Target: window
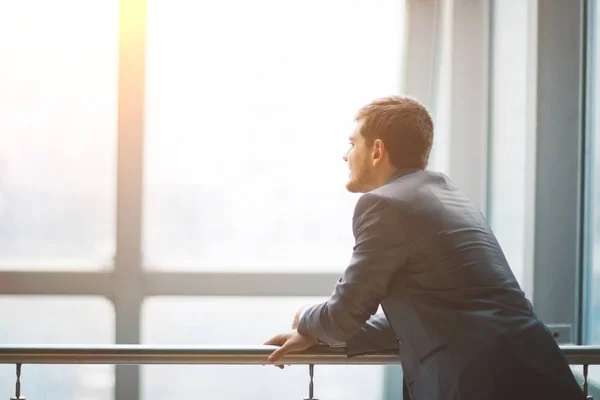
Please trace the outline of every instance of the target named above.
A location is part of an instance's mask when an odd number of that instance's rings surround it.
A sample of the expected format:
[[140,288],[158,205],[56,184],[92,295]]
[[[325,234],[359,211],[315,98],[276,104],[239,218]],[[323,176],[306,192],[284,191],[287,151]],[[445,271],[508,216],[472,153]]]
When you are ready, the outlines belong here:
[[0,269],[97,269],[109,265],[114,251],[116,135],[117,119],[117,96],[118,4],[116,0],[89,3],[73,0],[60,0],[49,2],[27,0],[15,2],[3,2],[0,18],[0,94],[0,227]]
[[[68,0],[47,3],[28,0],[6,6],[0,16],[0,52],[8,56],[0,66],[0,110],[0,158],[0,269],[16,270],[15,291],[30,284],[56,296],[0,297],[0,317],[9,322],[0,328],[1,343],[115,343],[115,315],[128,326],[118,326],[119,342],[136,342],[139,323],[143,323],[143,343],[258,344],[289,326],[289,320],[300,305],[315,299],[289,298],[213,298],[197,290],[194,298],[152,298],[146,301],[142,318],[128,313],[137,307],[138,295],[123,295],[128,285],[153,269],[170,270],[264,272],[328,272],[344,270],[353,246],[351,220],[356,196],[346,192],[347,167],[342,159],[357,109],[374,98],[401,92],[404,2],[396,0],[283,3],[272,0],[233,3],[153,0],[144,1],[120,0],[91,4]],[[308,384],[308,369],[297,365],[282,371],[268,366],[142,367],[145,398],[195,394],[198,387],[218,398],[239,398],[247,389],[271,398],[271,393],[305,396]],[[104,400],[137,392],[139,381],[115,380],[114,366],[23,366],[23,393],[31,398],[80,398]],[[317,366],[316,391],[326,398],[383,397],[383,366]],[[123,167],[116,171],[117,143],[124,144],[119,153],[128,157],[127,147],[145,144],[143,174],[132,174]],[[68,282],[85,282],[87,289],[120,299],[114,312],[105,299],[61,296],[74,291]],[[108,288],[103,268],[113,268],[116,229],[121,229],[116,269],[127,282]],[[119,217],[126,219],[142,206],[133,192],[144,175],[143,216],[116,224],[116,189],[119,184]],[[14,366],[1,366],[0,392],[14,392]],[[142,248],[145,271],[137,274],[138,228],[126,222],[143,224]],[[145,65],[147,69],[129,90],[118,83]],[[143,48],[138,58],[117,57],[120,44],[126,55]],[[247,331],[233,330],[237,321],[247,321]],[[253,311],[267,308],[273,311],[268,319]],[[118,132],[118,109],[127,125]],[[46,271],[63,270],[47,282]],[[228,276],[239,284],[245,275]],[[175,287],[170,294],[179,296],[182,288]],[[135,119],[143,108],[146,120]],[[21,273],[30,268],[44,273]],[[316,278],[330,281],[331,274]],[[218,326],[209,323],[220,317]]]
[[[144,302],[142,325],[143,342],[147,344],[186,344],[219,345],[230,344],[253,345],[260,344],[272,336],[288,329],[294,314],[302,305],[322,301],[317,298],[273,298],[213,297],[193,298],[166,297],[149,299]],[[201,392],[203,398],[238,399],[242,393],[245,398],[302,398],[308,394],[308,366],[294,365],[281,370],[269,365],[262,367],[254,365],[213,365],[209,366],[142,366],[142,397],[146,400],[157,400],[169,397],[180,398],[189,398]],[[315,370],[315,397],[335,400],[381,399],[383,391],[383,366],[338,366],[316,365]]]
[[[0,343],[11,344],[114,344],[114,313],[111,304],[104,299],[89,297],[71,297],[51,296],[29,297],[0,296],[0,320],[3,321],[0,327]],[[22,365],[21,378],[21,394],[27,398],[36,399],[75,399],[108,400],[113,398],[114,382],[114,365],[29,365]],[[0,393],[7,398],[15,394],[16,369],[14,365],[0,365]]]
[[143,249],[146,266],[160,269],[254,271],[340,271],[345,268],[353,244],[351,220],[356,197],[344,191],[348,170],[343,158],[355,111],[372,99],[401,92],[404,3],[397,0],[309,1],[294,3],[271,0],[220,2],[199,2],[180,0],[149,0],[148,5],[144,232]]
[[492,54],[490,126],[491,135],[490,140],[489,210],[488,215],[492,227],[518,281],[522,286],[524,277],[525,207],[526,146],[527,52],[527,39],[528,35],[527,14],[528,3],[518,0],[493,1],[492,42],[491,50]]

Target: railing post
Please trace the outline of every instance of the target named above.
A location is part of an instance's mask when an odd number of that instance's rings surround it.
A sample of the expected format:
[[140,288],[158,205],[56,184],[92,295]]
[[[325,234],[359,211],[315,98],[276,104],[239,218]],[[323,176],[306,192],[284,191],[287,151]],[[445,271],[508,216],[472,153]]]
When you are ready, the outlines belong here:
[[21,375],[21,364],[19,363],[20,364],[16,364],[16,378],[15,393],[15,397],[11,397],[11,400],[26,400],[25,397],[21,397],[20,393],[21,389],[20,377]]
[[584,395],[585,395],[587,400],[593,400],[593,397],[589,395],[588,394],[588,366],[587,364],[583,364],[583,375],[584,379],[583,386]]
[[309,396],[303,400],[318,400],[318,399],[314,397],[314,381],[313,383],[314,375],[314,364],[309,364],[309,379],[310,377],[309,384]]

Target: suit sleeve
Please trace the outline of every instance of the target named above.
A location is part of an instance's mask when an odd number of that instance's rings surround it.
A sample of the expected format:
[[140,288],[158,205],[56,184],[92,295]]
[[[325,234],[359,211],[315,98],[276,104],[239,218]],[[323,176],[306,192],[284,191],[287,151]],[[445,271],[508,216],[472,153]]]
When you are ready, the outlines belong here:
[[353,228],[355,243],[350,263],[341,279],[337,283],[332,295],[327,301],[307,308],[300,319],[298,326],[298,332],[315,338],[331,345],[345,343],[359,332],[361,328],[377,310],[381,301],[388,294],[388,285],[398,270],[406,264],[407,242],[400,225],[398,209],[387,200],[373,194],[365,194],[359,200],[356,206],[353,221]]
[[399,345],[397,337],[383,313],[378,313],[370,318],[359,330],[355,335],[346,342],[346,354],[350,357],[364,354],[375,353],[383,351],[399,351]]

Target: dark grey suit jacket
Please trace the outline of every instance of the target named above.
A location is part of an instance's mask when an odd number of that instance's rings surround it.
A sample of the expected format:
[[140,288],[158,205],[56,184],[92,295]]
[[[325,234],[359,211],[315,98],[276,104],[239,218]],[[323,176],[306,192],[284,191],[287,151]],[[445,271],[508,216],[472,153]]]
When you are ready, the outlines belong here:
[[[583,398],[583,394],[550,332],[537,317],[517,282],[494,235],[477,207],[444,174],[418,170],[403,170],[385,185],[362,196],[357,203],[353,221],[355,241],[351,262],[328,301],[307,308],[299,321],[298,330],[332,345],[346,344],[348,356],[399,348],[403,362],[404,379],[413,400],[459,399],[464,400],[494,399],[511,395],[511,385],[521,377],[536,376],[567,399]],[[380,304],[385,315],[376,314]]]

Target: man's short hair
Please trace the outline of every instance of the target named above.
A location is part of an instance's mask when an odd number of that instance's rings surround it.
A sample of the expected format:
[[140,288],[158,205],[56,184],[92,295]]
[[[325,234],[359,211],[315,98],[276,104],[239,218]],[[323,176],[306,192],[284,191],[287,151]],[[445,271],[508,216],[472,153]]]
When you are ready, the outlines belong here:
[[428,163],[433,141],[434,128],[432,118],[425,106],[414,98],[401,96],[393,96],[377,99],[360,109],[355,117],[355,121],[363,121],[360,133],[370,144],[377,139],[382,140],[390,156],[390,160],[396,168],[412,168],[425,169]]

